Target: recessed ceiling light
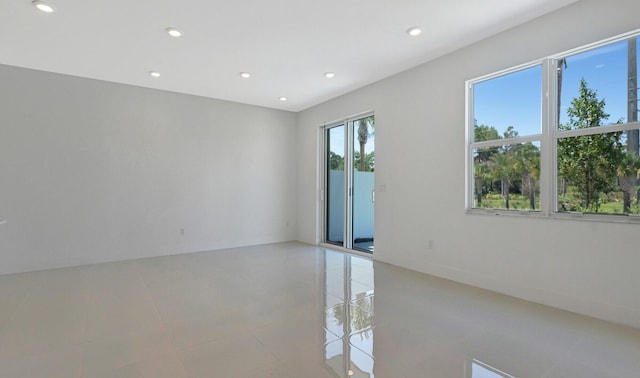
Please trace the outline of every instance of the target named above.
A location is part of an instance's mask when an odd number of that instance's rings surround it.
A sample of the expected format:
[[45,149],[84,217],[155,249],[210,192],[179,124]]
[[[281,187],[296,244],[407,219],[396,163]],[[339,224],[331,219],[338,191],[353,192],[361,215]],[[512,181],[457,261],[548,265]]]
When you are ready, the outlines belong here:
[[51,13],[55,10],[53,6],[43,1],[34,0],[32,3],[35,7],[41,11],[48,13]]
[[179,30],[173,27],[169,27],[165,29],[169,35],[176,38],[182,36],[182,32]]
[[405,32],[411,36],[416,36],[422,33],[422,31],[420,27],[414,26],[415,27],[411,27]]
[[333,78],[335,77],[335,73],[333,72],[325,72],[324,74],[325,78]]
[[157,78],[161,76],[159,72],[155,71],[148,71],[149,75],[155,78]]
[[241,72],[240,75],[241,77],[246,79],[247,78],[251,77],[251,74],[247,72]]
[[288,98],[283,96],[284,97],[280,97],[279,100],[284,102],[288,100]]

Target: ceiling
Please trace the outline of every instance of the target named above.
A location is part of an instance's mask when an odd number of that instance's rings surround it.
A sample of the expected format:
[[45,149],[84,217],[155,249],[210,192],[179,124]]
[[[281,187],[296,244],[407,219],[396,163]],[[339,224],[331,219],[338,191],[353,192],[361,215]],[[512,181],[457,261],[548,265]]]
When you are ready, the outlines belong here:
[[[56,8],[54,13],[45,13],[36,9],[29,0],[0,0],[0,64],[9,65],[201,96],[291,111],[299,111],[410,68],[542,15],[576,1],[572,0],[237,0],[230,1],[208,0],[155,1],[147,0],[46,0]],[[423,33],[412,38],[405,32],[411,26],[421,26]],[[166,27],[176,27],[184,33],[179,39],[166,33]],[[324,78],[324,72],[336,72],[333,79]],[[250,72],[251,78],[242,79],[239,72]],[[158,71],[162,76],[153,78],[148,71]]]

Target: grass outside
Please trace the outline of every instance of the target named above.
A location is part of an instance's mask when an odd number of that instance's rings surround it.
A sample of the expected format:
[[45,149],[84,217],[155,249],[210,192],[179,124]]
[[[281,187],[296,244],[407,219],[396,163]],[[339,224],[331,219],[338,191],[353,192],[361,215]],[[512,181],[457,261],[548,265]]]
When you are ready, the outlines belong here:
[[[623,202],[620,193],[609,197],[603,195],[597,213],[602,214],[623,214]],[[474,207],[484,208],[501,209],[505,209],[504,197],[499,194],[491,193],[483,197],[481,205],[474,203]],[[529,204],[529,197],[518,194],[511,194],[509,202],[510,206],[509,209],[516,210],[531,210]],[[578,211],[595,213],[595,211],[588,211],[579,207],[579,201],[574,196],[568,195],[559,197],[559,202],[564,205],[564,211]],[[635,214],[640,213],[639,203],[635,198],[631,204],[630,213]],[[540,211],[540,201],[539,196],[536,196],[535,211]]]
[[[505,204],[503,196],[499,194],[487,194],[483,199],[480,207],[482,208],[505,209]],[[517,210],[530,210],[529,202],[529,198],[525,196],[517,194],[510,194],[509,199],[510,209]],[[540,210],[540,201],[538,195],[535,202],[535,210],[538,211]],[[476,205],[477,208],[477,202]]]
[[[596,213],[595,209],[584,209],[579,205],[580,201],[570,195],[564,196],[560,196],[559,199],[560,203],[564,203],[567,211],[578,211],[588,213],[611,214],[623,214],[623,210],[624,204],[622,198],[622,194],[608,197],[604,195],[601,197],[599,206]],[[631,201],[630,214],[639,214],[638,200],[635,199]]]

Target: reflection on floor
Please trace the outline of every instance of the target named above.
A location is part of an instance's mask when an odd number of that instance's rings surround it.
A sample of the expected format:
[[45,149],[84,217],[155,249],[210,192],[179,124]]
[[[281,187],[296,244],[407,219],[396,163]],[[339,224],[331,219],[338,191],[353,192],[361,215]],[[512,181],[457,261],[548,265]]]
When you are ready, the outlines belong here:
[[520,377],[640,377],[640,330],[619,326],[446,281],[364,258],[298,243],[279,244],[12,275],[0,276],[0,377],[410,377],[453,377],[457,378]]

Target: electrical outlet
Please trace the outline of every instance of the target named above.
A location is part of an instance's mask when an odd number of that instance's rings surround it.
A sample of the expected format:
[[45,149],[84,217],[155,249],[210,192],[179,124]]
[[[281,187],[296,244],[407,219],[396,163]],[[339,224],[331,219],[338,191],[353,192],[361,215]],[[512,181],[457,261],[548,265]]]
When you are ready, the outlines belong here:
[[433,240],[429,240],[428,243],[428,245],[429,249],[433,249],[434,247],[434,242]]
[[184,228],[182,228],[180,229],[180,233],[183,237],[185,233],[185,232]]

